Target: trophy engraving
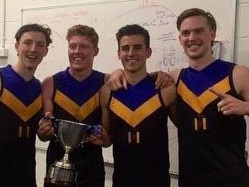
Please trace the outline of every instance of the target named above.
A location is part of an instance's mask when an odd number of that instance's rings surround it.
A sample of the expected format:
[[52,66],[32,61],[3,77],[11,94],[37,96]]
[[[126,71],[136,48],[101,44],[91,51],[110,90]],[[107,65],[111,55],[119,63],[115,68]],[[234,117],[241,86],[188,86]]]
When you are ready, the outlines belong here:
[[83,142],[86,142],[87,133],[99,133],[100,127],[98,126],[88,125],[81,123],[66,120],[58,119],[54,119],[54,120],[58,126],[58,132],[57,137],[63,147],[65,151],[65,153],[62,159],[54,162],[49,168],[48,172],[45,178],[44,185],[44,187],[75,187],[76,173],[75,166],[69,159],[69,152],[71,151],[78,146],[83,145],[82,141]]

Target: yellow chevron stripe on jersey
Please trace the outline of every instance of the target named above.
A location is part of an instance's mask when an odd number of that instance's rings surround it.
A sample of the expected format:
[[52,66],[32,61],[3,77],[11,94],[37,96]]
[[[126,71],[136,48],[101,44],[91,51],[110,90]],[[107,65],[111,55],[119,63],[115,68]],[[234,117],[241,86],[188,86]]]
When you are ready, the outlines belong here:
[[54,101],[62,108],[70,114],[80,121],[81,121],[84,119],[94,111],[100,105],[99,100],[99,94],[98,92],[95,94],[86,102],[81,106],[80,106],[64,94],[58,90],[56,90],[55,97]]
[[[180,81],[178,86],[177,88],[177,92],[188,105],[194,110],[198,113],[200,113],[204,110],[206,106],[216,99],[217,99],[218,96],[217,96],[208,90],[208,89],[199,96],[199,97],[195,95],[192,91],[188,89],[182,81]],[[219,92],[221,93],[225,93],[229,91],[231,89],[229,84],[229,80],[228,77],[224,78],[224,79],[217,83],[213,86],[211,87],[213,88]]]
[[9,91],[5,88],[4,89],[0,99],[2,103],[3,103],[17,115],[19,116],[19,118],[26,122],[34,116],[42,107],[42,98],[40,94],[31,104],[27,106],[20,100],[16,97]]
[[113,112],[129,124],[130,126],[135,127],[143,120],[155,111],[162,106],[162,105],[158,96],[159,95],[155,95],[135,110],[134,111],[130,109],[118,100],[114,98],[111,99],[110,108]]

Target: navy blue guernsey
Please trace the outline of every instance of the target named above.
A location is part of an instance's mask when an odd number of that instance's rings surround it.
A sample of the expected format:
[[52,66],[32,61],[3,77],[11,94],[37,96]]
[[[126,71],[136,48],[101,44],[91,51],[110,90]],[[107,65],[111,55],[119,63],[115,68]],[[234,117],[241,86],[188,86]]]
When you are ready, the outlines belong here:
[[[100,124],[101,120],[101,109],[99,101],[99,89],[103,86],[104,82],[104,78],[105,74],[97,71],[93,71],[90,76],[82,81],[78,81],[69,74],[68,69],[58,73],[53,76],[54,80],[54,92],[53,99],[54,111],[53,115],[58,118],[79,122],[91,125],[95,125]],[[79,183],[84,184],[96,179],[100,178],[104,178],[104,166],[102,153],[102,149],[100,146],[96,146],[89,143],[85,143],[83,148],[80,146],[74,150],[72,152],[69,156],[70,160],[76,164],[76,168],[78,172],[78,179],[81,180]],[[64,152],[60,145],[55,141],[51,140],[49,146],[47,153],[47,168],[56,160],[60,159],[64,154]]]
[[[229,94],[237,98],[240,98],[235,91],[232,79],[232,74],[235,64],[219,60],[216,61],[200,71],[189,68],[182,69],[177,84],[177,92],[178,96],[177,105],[179,125],[178,129],[179,147],[179,187],[212,187],[216,186],[223,187],[233,187],[231,186],[244,187],[249,186],[248,172],[245,156],[246,124],[243,116],[232,115],[226,116],[218,111],[217,104],[220,100],[220,98],[208,90],[212,87],[219,92]],[[240,181],[239,185],[235,181]]]
[[21,76],[14,71],[10,65],[0,69],[1,75],[0,113],[0,159],[2,163],[2,169],[0,173],[0,186],[17,186],[34,187],[36,186],[35,175],[35,142],[38,123],[42,115],[42,107],[41,86],[40,81],[34,78],[29,81],[25,81]]
[[168,111],[163,102],[161,96],[160,91],[155,89],[154,83],[148,75],[147,77],[135,85],[129,85],[127,90],[123,89],[113,92],[110,99],[111,121],[111,125],[114,139],[113,140],[114,171],[113,178],[113,187],[136,187],[140,186],[147,187],[155,186],[160,187],[165,187],[169,186],[169,164],[168,145],[167,122]]

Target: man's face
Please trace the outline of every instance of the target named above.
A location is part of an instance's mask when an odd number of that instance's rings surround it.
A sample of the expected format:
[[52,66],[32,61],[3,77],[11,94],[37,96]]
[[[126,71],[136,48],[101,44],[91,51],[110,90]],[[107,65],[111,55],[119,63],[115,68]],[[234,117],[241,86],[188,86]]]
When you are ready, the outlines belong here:
[[212,53],[212,46],[211,44],[213,40],[214,42],[215,36],[215,31],[211,30],[210,26],[207,24],[207,20],[204,17],[200,16],[193,16],[183,20],[180,27],[180,33],[179,37],[181,45],[182,45],[184,50],[189,58],[192,59],[199,59],[205,57],[207,54]]
[[126,35],[128,36],[123,36],[120,40],[119,48],[120,48],[118,52],[118,56],[122,63],[124,67],[124,69],[130,72],[136,72],[144,68],[145,68],[146,59],[150,57],[151,55],[151,49],[146,47],[144,37],[141,35]]
[[40,32],[39,32],[34,31],[24,32],[20,39],[15,45],[15,48],[17,52],[18,56],[18,61],[20,62],[29,69],[36,69],[38,65],[39,65],[43,58],[47,54],[48,50],[46,42],[46,38],[44,34]]
[[75,70],[81,71],[82,70],[88,69],[92,69],[93,62],[94,58],[98,53],[98,48],[94,47],[93,43],[92,42],[89,37],[80,35],[74,35],[76,36],[72,36],[68,41],[68,55],[70,63],[70,67]]

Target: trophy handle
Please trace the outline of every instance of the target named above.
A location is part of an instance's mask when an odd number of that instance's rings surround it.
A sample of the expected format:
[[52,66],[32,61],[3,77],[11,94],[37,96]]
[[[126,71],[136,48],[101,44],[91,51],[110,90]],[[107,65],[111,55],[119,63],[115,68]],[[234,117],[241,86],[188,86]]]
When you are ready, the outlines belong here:
[[83,148],[85,143],[89,142],[87,141],[89,140],[83,140],[80,142],[80,146]]
[[[78,124],[84,126],[84,130],[86,133],[87,134],[100,134],[101,129],[101,125],[99,124],[93,125],[89,125],[77,122],[73,122]],[[58,128],[58,122],[61,121],[66,121],[64,122],[68,121],[69,122],[68,120],[60,119],[54,117],[54,116],[49,117],[47,116],[42,117],[45,119],[51,120],[53,127]],[[84,147],[84,144],[88,142],[88,141],[84,136],[86,135],[83,135],[82,140],[79,145],[79,146]],[[57,139],[55,140],[59,140],[59,138],[56,133],[53,132],[53,136]]]
[[88,141],[84,136],[91,134],[100,134],[101,129],[101,125],[99,124],[95,125],[87,125],[84,130],[85,130],[86,134],[87,135],[83,135],[82,142],[81,140],[80,145],[83,149],[85,143],[89,142]]

